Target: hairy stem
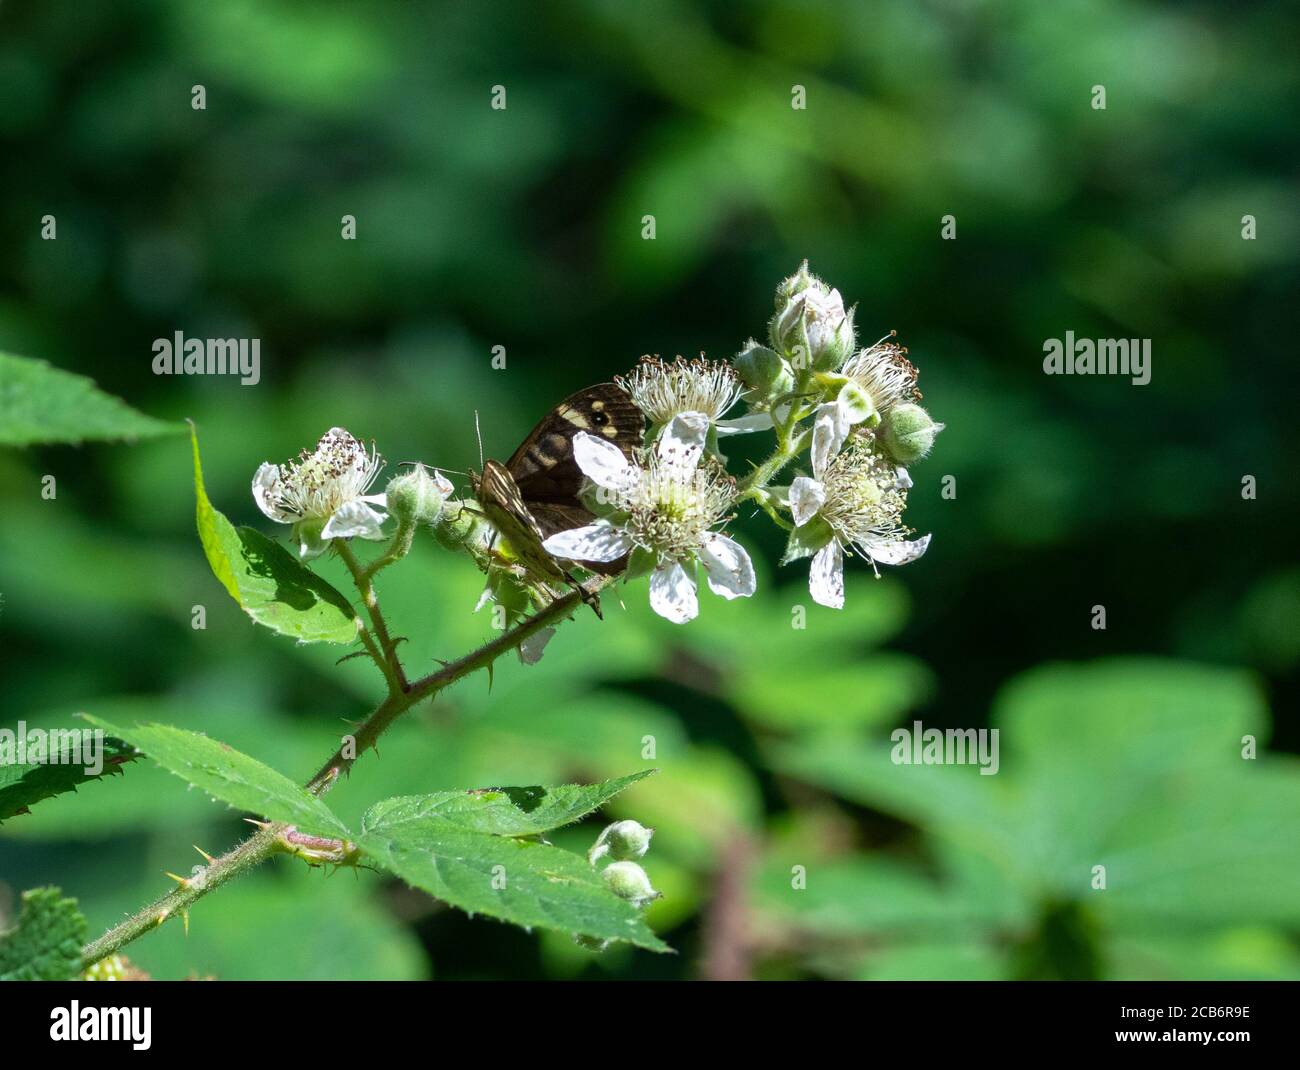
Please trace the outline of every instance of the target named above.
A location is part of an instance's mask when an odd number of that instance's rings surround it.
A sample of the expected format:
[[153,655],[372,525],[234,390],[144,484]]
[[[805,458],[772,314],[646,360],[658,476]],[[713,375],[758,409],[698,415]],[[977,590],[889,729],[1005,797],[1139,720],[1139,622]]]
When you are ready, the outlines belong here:
[[[392,723],[410,708],[473,672],[490,666],[498,657],[514,649],[538,630],[563,620],[587,598],[612,581],[603,575],[588,582],[582,591],[569,592],[518,625],[469,654],[390,694],[307,783],[304,788],[315,796],[325,795]],[[156,928],[170,917],[185,916],[190,905],[224,883],[257,866],[271,856],[287,849],[281,839],[290,827],[283,824],[268,824],[235,848],[212,861],[198,873],[84,947],[81,962],[85,969]]]
[[362,567],[345,539],[335,539],[334,549],[350,571],[368,613],[382,653],[379,665],[389,683],[391,692],[395,693],[406,690],[408,686],[404,671],[387,628],[372,581],[373,570]]

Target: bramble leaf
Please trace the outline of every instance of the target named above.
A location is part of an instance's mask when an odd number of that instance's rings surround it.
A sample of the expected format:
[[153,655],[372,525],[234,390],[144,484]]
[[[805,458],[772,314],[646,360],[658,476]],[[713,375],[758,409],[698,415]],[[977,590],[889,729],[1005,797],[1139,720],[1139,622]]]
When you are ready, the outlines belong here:
[[23,446],[38,444],[75,444],[88,440],[114,440],[148,438],[181,433],[185,425],[156,419],[138,412],[119,399],[99,390],[89,378],[58,369],[44,361],[0,353],[0,445]]
[[276,770],[210,737],[167,725],[139,725],[123,729],[86,714],[86,720],[133,744],[161,766],[214,797],[235,807],[275,821],[290,823],[309,834],[347,838],[348,830],[325,804]]
[[23,892],[21,910],[16,926],[0,935],[0,981],[19,980],[72,980],[78,977],[81,967],[81,949],[87,934],[87,923],[74,899],[63,897],[58,888],[44,887]]
[[56,755],[48,755],[39,763],[20,763],[11,760],[4,743],[0,740],[0,822],[26,812],[37,802],[74,790],[80,785],[121,771],[121,766],[134,758],[134,749],[120,739],[104,738],[103,743],[101,772],[92,774],[87,769],[82,744],[66,739],[52,740],[58,747]]
[[213,507],[205,492],[197,437],[191,427],[196,499],[196,517],[200,540],[213,573],[236,602],[258,623],[303,642],[351,643],[357,636],[357,616],[350,602],[337,589],[295,559],[287,550],[253,528],[237,528],[221,513]]

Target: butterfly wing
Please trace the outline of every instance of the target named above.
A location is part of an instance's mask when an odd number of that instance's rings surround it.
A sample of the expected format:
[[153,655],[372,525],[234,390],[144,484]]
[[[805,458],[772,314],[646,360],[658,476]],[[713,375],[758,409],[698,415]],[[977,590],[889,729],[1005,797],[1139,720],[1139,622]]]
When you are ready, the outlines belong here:
[[554,503],[578,509],[583,515],[579,521],[554,530],[563,530],[590,522],[591,515],[579,505],[578,495],[583,483],[583,475],[574,458],[573,439],[580,430],[614,443],[628,457],[642,444],[646,420],[625,390],[613,383],[603,383],[577,392],[558,404],[531,432],[506,464],[523,500],[531,506],[535,503]]

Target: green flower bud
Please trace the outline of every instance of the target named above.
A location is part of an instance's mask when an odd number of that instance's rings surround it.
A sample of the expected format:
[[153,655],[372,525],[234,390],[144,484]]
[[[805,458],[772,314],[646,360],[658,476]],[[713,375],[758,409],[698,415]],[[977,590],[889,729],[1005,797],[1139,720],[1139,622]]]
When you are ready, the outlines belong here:
[[901,465],[909,465],[925,457],[932,447],[937,433],[944,428],[943,424],[934,422],[924,408],[912,403],[903,403],[893,408],[883,429],[883,442],[891,457]]
[[601,833],[589,854],[589,860],[593,862],[607,854],[615,860],[633,860],[642,858],[647,853],[654,830],[643,826],[635,820],[622,820],[607,826]]
[[784,308],[791,298],[807,289],[814,281],[808,270],[808,262],[805,258],[795,274],[783,280],[777,287],[775,297],[775,308],[778,312]]
[[441,514],[444,502],[454,489],[450,481],[436,471],[432,473],[422,465],[415,465],[409,472],[395,477],[387,484],[386,499],[389,512],[402,524],[435,523]]
[[795,379],[789,364],[776,352],[750,339],[743,350],[734,358],[734,364],[743,381],[757,396],[756,400],[769,402],[793,390]]
[[846,313],[840,292],[815,278],[811,278],[807,287],[794,293],[777,312],[769,326],[769,336],[775,351],[788,357],[794,369],[814,368],[820,370],[839,367],[852,353],[855,343],[852,310]]
[[661,893],[654,890],[644,869],[634,861],[617,861],[612,863],[604,870],[602,875],[607,885],[613,893],[639,907],[660,897]]

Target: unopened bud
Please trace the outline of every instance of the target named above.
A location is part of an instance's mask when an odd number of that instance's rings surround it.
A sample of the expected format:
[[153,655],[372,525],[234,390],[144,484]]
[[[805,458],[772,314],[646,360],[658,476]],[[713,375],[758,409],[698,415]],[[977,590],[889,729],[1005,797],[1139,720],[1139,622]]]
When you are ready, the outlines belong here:
[[654,890],[644,869],[634,861],[617,861],[610,864],[603,872],[603,877],[607,885],[614,894],[638,907],[660,897],[660,893]]
[[925,457],[932,447],[936,436],[945,426],[932,420],[926,409],[912,403],[903,403],[893,408],[883,429],[883,441],[888,452],[899,464],[909,465]]
[[401,523],[434,523],[441,513],[444,501],[455,490],[449,480],[436,470],[431,472],[422,465],[416,465],[407,473],[397,476],[388,483],[386,490],[386,499],[389,512]]
[[633,860],[642,858],[648,850],[655,829],[645,827],[635,820],[622,820],[611,824],[602,831],[589,854],[589,860],[593,863],[606,855],[616,860]]

